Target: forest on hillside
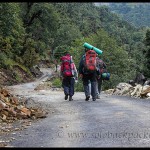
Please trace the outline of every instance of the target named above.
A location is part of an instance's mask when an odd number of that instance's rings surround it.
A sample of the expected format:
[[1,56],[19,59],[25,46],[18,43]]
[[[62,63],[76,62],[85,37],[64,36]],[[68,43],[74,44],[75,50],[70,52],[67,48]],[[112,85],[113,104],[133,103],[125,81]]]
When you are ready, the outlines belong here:
[[134,24],[137,27],[150,27],[150,12],[149,14],[150,7],[150,3],[146,2],[144,3],[140,2],[138,3],[110,3],[109,6],[110,10],[115,13],[119,14],[122,18],[130,23]]
[[[74,59],[76,66],[78,66],[80,58],[84,52],[83,43],[87,42],[103,51],[103,55],[99,56],[106,62],[108,71],[111,73],[111,78],[108,82],[104,82],[104,88],[106,89],[115,87],[120,82],[126,82],[135,77],[138,72],[143,72],[146,77],[150,79],[150,31],[149,27],[138,28],[132,24],[123,19],[119,16],[111,11],[107,6],[102,6],[98,7],[93,4],[95,3],[69,3],[65,2],[61,3],[41,2],[40,3],[28,2],[0,3],[0,54],[0,68],[8,69],[14,72],[14,66],[20,67],[32,77],[31,68],[36,65],[38,65],[41,60],[46,60],[53,63],[56,59],[60,64],[60,58],[66,51],[70,52]],[[81,87],[82,83],[80,81],[78,87]],[[17,74],[13,77],[17,80]]]

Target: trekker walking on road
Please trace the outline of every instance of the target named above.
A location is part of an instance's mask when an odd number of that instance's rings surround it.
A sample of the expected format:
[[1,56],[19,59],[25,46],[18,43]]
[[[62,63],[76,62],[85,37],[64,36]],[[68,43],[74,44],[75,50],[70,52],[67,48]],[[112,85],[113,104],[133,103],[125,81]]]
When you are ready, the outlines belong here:
[[[82,57],[79,64],[79,76],[82,78],[84,90],[85,96],[86,96],[85,101],[88,101],[90,99],[90,95],[92,96],[92,100],[95,101],[96,99],[96,86],[97,78],[96,80],[97,74],[96,59],[97,55],[95,51],[93,50],[92,50],[85,48],[85,53]],[[91,86],[89,86],[89,82],[91,82]],[[90,60],[92,61],[89,61]]]
[[58,68],[58,63],[56,59],[54,60],[55,68],[55,72],[57,72]]
[[61,57],[61,61],[62,61],[60,68],[60,74],[62,81],[62,86],[64,90],[65,98],[66,101],[68,98],[69,95],[69,101],[72,101],[73,100],[72,97],[74,94],[75,79],[77,82],[78,78],[78,73],[76,67],[74,63],[71,55],[67,52],[66,52],[64,56]]
[[100,95],[102,87],[103,80],[102,75],[102,73],[107,72],[106,69],[106,65],[102,59],[98,57],[97,56],[97,60],[99,68],[99,74],[97,76],[97,85],[96,83],[97,89],[97,97],[95,98],[100,99]]

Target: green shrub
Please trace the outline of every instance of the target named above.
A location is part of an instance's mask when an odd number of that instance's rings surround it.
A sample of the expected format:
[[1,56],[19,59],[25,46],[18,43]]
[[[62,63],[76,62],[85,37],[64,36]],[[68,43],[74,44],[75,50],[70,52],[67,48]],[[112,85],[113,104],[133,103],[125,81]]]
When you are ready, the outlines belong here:
[[83,88],[83,83],[81,79],[80,80],[79,78],[77,83],[75,83],[75,91],[78,92],[83,92],[84,91]]
[[63,87],[62,86],[62,80],[61,82],[60,78],[55,78],[54,80],[53,78],[52,85],[53,86],[59,88]]
[[22,80],[21,77],[20,77],[18,72],[16,70],[14,73],[13,71],[13,75],[12,73],[14,79],[19,82],[23,81]]

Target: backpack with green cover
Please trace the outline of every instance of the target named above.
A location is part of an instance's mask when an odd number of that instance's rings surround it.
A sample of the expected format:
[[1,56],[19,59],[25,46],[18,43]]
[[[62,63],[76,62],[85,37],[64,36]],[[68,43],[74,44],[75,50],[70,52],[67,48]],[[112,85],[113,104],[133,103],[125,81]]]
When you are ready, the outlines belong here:
[[97,63],[96,59],[97,57],[97,53],[93,50],[89,50],[85,53],[84,64],[84,72],[87,72],[92,73],[96,71],[97,69]]

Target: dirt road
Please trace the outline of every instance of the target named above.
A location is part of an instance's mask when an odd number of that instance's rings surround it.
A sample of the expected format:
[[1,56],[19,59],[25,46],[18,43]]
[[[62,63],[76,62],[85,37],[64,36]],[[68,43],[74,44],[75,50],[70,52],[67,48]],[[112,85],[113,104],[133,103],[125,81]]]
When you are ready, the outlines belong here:
[[45,76],[36,82],[23,84],[9,87],[14,90],[12,91],[18,95],[31,98],[38,102],[42,103],[46,108],[49,112],[47,117],[43,119],[33,122],[31,126],[22,131],[18,131],[13,137],[16,138],[10,144],[11,146],[16,147],[150,147],[150,101],[142,99],[135,99],[128,97],[107,95],[103,93],[101,95],[101,99],[94,101],[84,101],[85,97],[83,92],[78,92],[74,94],[73,101],[64,100],[64,96],[63,91],[41,90],[37,91],[33,89],[42,81],[47,79],[51,72],[46,69],[43,69]]

